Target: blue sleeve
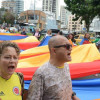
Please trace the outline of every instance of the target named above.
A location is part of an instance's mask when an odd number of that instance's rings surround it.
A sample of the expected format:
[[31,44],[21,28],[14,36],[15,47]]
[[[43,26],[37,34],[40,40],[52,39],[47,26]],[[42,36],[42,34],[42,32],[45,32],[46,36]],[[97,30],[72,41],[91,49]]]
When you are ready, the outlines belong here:
[[84,41],[84,39],[82,39],[82,42],[81,40],[80,45],[82,45]]

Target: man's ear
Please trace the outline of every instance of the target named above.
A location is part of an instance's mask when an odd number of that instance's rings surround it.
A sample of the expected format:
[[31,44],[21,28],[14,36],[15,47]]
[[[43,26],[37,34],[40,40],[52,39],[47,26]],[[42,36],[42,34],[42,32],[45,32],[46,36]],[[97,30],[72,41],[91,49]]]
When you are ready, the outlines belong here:
[[56,53],[56,52],[55,48],[51,48],[52,52],[55,53]]

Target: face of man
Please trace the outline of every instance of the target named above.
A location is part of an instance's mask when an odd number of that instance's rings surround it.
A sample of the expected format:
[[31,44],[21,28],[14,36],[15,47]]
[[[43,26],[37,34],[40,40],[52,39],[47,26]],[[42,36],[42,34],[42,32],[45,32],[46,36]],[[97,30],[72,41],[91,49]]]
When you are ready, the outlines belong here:
[[65,62],[71,61],[71,53],[72,47],[68,40],[66,38],[62,38],[58,40],[61,41],[54,47],[55,51],[56,60],[57,58],[58,60],[58,61],[66,63]]

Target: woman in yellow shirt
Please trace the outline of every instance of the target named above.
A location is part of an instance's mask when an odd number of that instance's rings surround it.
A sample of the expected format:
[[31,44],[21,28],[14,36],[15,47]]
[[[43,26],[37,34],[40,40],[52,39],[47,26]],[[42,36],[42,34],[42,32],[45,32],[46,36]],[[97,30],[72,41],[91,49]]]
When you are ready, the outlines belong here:
[[18,73],[15,73],[15,69],[17,68],[18,61],[20,53],[20,50],[16,43],[15,43],[8,41],[4,41],[0,43],[0,100],[22,100],[22,92],[23,88],[22,90],[23,84],[23,75]]

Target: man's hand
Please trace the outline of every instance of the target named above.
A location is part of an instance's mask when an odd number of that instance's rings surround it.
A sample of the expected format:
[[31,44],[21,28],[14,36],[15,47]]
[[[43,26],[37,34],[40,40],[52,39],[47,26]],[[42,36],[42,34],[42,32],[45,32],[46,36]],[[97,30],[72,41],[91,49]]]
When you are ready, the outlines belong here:
[[72,99],[73,100],[80,100],[75,94]]

